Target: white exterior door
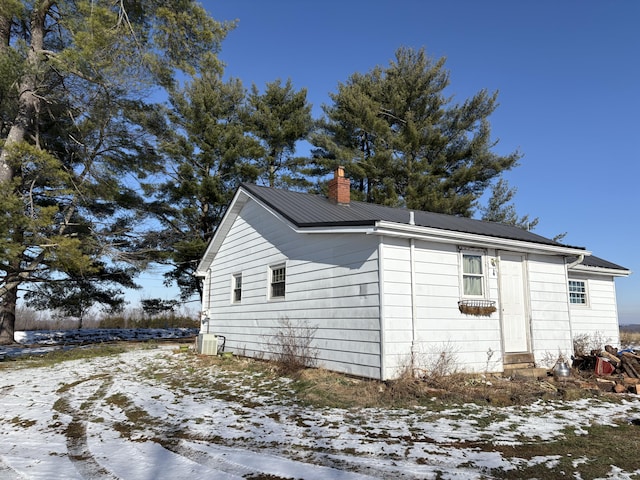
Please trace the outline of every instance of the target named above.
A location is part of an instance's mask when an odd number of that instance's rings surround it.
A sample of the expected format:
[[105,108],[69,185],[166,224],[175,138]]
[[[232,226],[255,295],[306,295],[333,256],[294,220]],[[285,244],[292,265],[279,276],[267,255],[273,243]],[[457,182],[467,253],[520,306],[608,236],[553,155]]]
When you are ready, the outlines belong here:
[[500,286],[500,300],[503,342],[505,353],[529,352],[529,347],[528,337],[529,325],[526,303],[525,287],[523,269],[523,255],[501,254],[499,264]]

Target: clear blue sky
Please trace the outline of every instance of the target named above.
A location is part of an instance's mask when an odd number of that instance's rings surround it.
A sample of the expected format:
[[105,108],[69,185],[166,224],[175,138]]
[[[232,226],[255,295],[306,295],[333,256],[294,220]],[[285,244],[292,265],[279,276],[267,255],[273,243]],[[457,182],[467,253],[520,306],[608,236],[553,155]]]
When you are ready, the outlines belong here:
[[415,0],[331,0],[313,1],[291,0],[209,0],[202,3],[216,20],[240,20],[223,44],[220,57],[226,64],[225,75],[240,78],[247,88],[255,83],[261,90],[268,81],[291,79],[296,89],[306,88],[316,118],[321,115],[321,105],[330,102],[329,95],[354,72],[365,72],[377,65],[388,65],[398,47],[424,48],[434,58],[446,57],[451,83],[447,93],[460,103],[481,89],[499,92],[499,107],[490,120],[498,154],[518,150],[524,155],[519,166],[505,176],[512,187],[518,188],[515,203],[519,213],[541,218],[535,232],[550,237],[566,231],[565,243],[586,248],[599,256],[637,272],[616,282],[621,323],[640,323],[640,253],[637,248],[640,226],[637,210],[640,205],[640,148],[640,2],[633,0],[612,1],[592,0],[541,0],[525,2],[509,0],[459,0],[437,1]]

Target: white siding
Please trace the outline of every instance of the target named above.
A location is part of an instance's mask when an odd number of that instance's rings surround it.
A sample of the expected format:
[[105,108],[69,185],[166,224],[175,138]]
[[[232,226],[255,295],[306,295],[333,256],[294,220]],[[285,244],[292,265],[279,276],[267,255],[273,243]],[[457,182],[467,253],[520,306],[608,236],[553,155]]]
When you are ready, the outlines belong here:
[[568,279],[585,281],[587,289],[587,305],[570,304],[571,321],[573,336],[586,335],[594,342],[593,348],[601,348],[606,344],[619,346],[619,328],[614,278],[609,276],[581,274],[571,272]]
[[562,257],[538,255],[530,255],[527,262],[530,291],[532,347],[536,363],[542,365],[557,357],[561,352],[567,359],[572,354],[572,337],[569,317],[566,266]]
[[[460,256],[456,246],[439,244],[431,242],[415,241],[413,265],[415,272],[415,292],[411,295],[411,264],[410,241],[405,239],[385,238],[383,246],[383,315],[385,342],[385,378],[393,378],[399,371],[410,363],[415,328],[414,365],[425,370],[434,369],[442,353],[460,370],[473,371],[502,371],[502,365],[499,317],[496,312],[489,317],[466,316],[458,311],[458,302],[461,298],[460,271],[459,266]],[[489,261],[494,255],[494,251],[482,251],[485,261],[488,298],[498,302],[497,276]],[[415,327],[412,321],[412,307],[415,303]]]
[[384,350],[384,366],[383,379],[395,378],[401,369],[409,365],[410,361],[412,338],[412,315],[410,261],[409,241],[405,239],[384,238],[381,245],[383,289],[382,316],[385,343]]
[[[377,259],[377,238],[361,234],[298,234],[251,200],[243,208],[223,242],[211,266],[209,307],[211,314],[210,332],[226,336],[226,349],[251,356],[268,356],[270,336],[278,330],[283,319],[288,319],[294,325],[306,324],[311,327],[317,327],[313,345],[319,349],[319,366],[361,376],[380,378],[380,337]],[[269,266],[286,263],[286,289],[285,300],[269,300]],[[242,273],[242,299],[240,303],[231,303],[231,276]]]

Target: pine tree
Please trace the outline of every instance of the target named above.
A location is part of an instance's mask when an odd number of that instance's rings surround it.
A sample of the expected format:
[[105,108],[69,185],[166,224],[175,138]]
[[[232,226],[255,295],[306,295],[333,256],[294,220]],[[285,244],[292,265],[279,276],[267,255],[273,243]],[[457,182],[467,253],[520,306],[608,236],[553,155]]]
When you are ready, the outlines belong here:
[[[159,108],[144,101],[160,89],[174,89],[178,70],[191,74],[204,67],[218,68],[215,53],[230,26],[210,19],[203,8],[191,0],[116,2],[104,0],[4,0],[0,5],[0,73],[10,73],[0,81],[0,210],[0,344],[13,341],[16,302],[20,291],[28,288],[33,301],[45,299],[63,284],[69,292],[89,281],[99,302],[103,292],[117,297],[120,287],[133,285],[131,265],[146,260],[135,239],[142,201],[136,190],[136,180],[160,169],[150,129],[159,130],[163,117]],[[56,306],[43,301],[42,305]]]
[[260,172],[253,163],[264,153],[256,139],[251,137],[241,115],[245,104],[246,92],[239,80],[232,79],[225,83],[217,71],[209,71],[195,78],[183,89],[173,91],[171,98],[171,127],[166,131],[159,149],[166,159],[165,180],[146,184],[146,191],[155,199],[148,206],[148,210],[159,222],[160,228],[146,234],[146,245],[160,253],[156,261],[170,267],[165,276],[166,284],[176,282],[181,292],[181,298],[186,300],[195,293],[202,295],[200,282],[193,274],[238,185],[243,181],[255,181]]
[[326,118],[321,131],[312,137],[314,159],[319,173],[325,173],[342,163],[361,199],[372,202],[457,215],[471,216],[476,202],[492,181],[502,172],[515,166],[520,155],[516,152],[502,157],[490,150],[496,145],[491,139],[488,118],[497,107],[497,95],[483,90],[461,104],[454,104],[444,91],[449,84],[449,74],[444,68],[445,59],[434,61],[421,50],[401,48],[387,68],[376,67],[366,74],[354,74],[331,95],[333,105],[324,107]]
[[515,187],[509,187],[508,182],[503,179],[499,179],[497,183],[492,187],[492,194],[486,205],[480,209],[482,213],[482,220],[516,226],[528,230],[533,230],[539,221],[538,217],[530,220],[528,214],[518,218],[515,206],[512,201],[516,193]]
[[255,165],[258,169],[258,179],[263,183],[270,186],[307,186],[308,182],[303,175],[307,159],[294,156],[297,142],[306,139],[313,127],[313,120],[311,114],[311,105],[307,102],[305,89],[296,92],[290,79],[284,85],[278,80],[267,84],[264,94],[260,94],[257,87],[253,84],[247,103],[247,107],[244,119],[254,137],[259,141],[264,151],[260,158],[256,159]]
[[171,128],[167,129],[160,151],[165,156],[168,167],[166,180],[148,184],[146,190],[155,199],[149,206],[149,210],[159,222],[160,228],[146,235],[147,246],[152,247],[159,253],[156,261],[169,267],[165,275],[165,284],[176,283],[180,289],[182,299],[186,300],[196,293],[202,298],[201,284],[193,275],[200,260],[240,182],[260,182],[270,185],[303,185],[308,182],[300,175],[301,160],[294,156],[296,142],[305,137],[313,124],[305,90],[295,92],[290,81],[283,86],[279,80],[268,84],[262,95],[254,85],[249,95],[236,78],[223,83],[220,71],[210,71],[191,79],[186,88],[173,91],[171,98]]

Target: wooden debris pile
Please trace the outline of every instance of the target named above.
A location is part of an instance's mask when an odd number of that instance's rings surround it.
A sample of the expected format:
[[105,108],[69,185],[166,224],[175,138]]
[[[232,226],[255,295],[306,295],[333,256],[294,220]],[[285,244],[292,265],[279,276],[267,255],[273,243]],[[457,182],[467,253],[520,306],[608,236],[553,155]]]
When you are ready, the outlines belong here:
[[607,344],[602,350],[592,350],[590,355],[584,355],[574,358],[573,367],[577,369],[582,375],[595,375],[595,379],[598,386],[601,390],[608,391],[613,391],[617,393],[631,393],[640,394],[640,358],[639,351],[628,349],[619,351],[618,349]]

